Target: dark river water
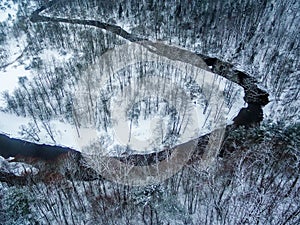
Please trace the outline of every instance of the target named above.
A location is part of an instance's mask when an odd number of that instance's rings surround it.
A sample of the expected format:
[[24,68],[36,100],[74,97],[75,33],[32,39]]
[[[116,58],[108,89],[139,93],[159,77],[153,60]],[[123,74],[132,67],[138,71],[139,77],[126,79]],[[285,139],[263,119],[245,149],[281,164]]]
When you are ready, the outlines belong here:
[[71,152],[76,152],[75,150],[68,148],[64,147],[47,145],[43,144],[37,144],[17,139],[8,137],[8,136],[1,134],[0,135],[0,155],[5,158],[12,157],[20,156],[23,157],[30,157],[37,158],[43,160],[53,160],[57,158],[59,156],[68,152],[73,151]]

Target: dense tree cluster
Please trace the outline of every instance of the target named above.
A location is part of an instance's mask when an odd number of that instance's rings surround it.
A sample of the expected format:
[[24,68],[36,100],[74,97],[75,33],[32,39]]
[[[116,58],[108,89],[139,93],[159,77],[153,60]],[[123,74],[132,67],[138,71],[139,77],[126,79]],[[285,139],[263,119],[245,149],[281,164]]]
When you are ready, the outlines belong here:
[[24,221],[38,221],[44,224],[83,224],[91,221],[108,224],[133,224],[140,220],[144,224],[284,224],[297,224],[300,220],[300,211],[298,203],[300,199],[299,190],[300,186],[299,177],[299,126],[294,127],[282,128],[281,124],[246,129],[242,127],[229,133],[224,143],[226,149],[234,149],[234,151],[228,151],[212,165],[207,168],[202,168],[198,161],[186,166],[181,172],[162,183],[143,187],[131,187],[100,179],[92,181],[80,181],[72,179],[66,180],[55,176],[49,184],[29,182],[26,191],[21,187],[12,187],[2,184],[5,191],[5,198],[1,198],[1,210],[14,209],[7,221],[7,224],[20,221],[20,217],[16,218],[14,212],[18,211]]

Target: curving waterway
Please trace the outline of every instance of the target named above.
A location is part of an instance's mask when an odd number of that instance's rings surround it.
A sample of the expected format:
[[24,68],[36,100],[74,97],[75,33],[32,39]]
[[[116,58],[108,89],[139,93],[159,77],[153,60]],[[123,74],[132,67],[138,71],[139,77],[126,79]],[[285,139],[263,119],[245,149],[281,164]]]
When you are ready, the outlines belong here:
[[[34,23],[47,22],[57,23],[58,22],[74,24],[94,26],[106,30],[122,37],[132,42],[136,45],[135,50],[143,48],[147,50],[147,60],[149,60],[149,55],[154,54],[159,57],[163,57],[170,61],[176,61],[181,63],[185,63],[192,67],[189,72],[197,70],[195,68],[205,71],[215,78],[204,79],[196,78],[196,83],[200,86],[207,85],[202,82],[210,80],[211,88],[201,89],[201,93],[208,97],[213,89],[214,82],[219,83],[219,88],[222,79],[217,77],[223,77],[230,81],[239,85],[244,91],[244,100],[249,106],[240,110],[233,119],[234,126],[246,125],[247,126],[259,124],[263,119],[262,107],[268,103],[268,94],[264,91],[258,88],[254,80],[248,75],[240,71],[236,70],[229,64],[215,58],[210,58],[206,56],[199,56],[189,51],[161,43],[156,43],[143,38],[138,37],[125,31],[121,27],[93,20],[85,20],[58,18],[54,18],[38,15],[50,5],[39,9],[32,13],[30,20]],[[115,156],[113,158],[118,161],[137,166],[148,166],[162,161],[171,157],[173,152],[179,149],[184,150],[186,144],[194,148],[190,154],[198,155],[189,157],[196,158],[204,153],[205,149],[202,144],[208,144],[208,138],[211,131],[201,133],[200,126],[204,127],[204,124],[192,123],[193,126],[187,129],[187,134],[191,135],[191,131],[196,129],[195,134],[185,137],[179,142],[169,143],[158,151],[146,151],[150,143],[143,142],[142,145],[139,141],[135,140],[135,136],[141,135],[141,131],[132,136],[117,135],[122,138],[121,142],[125,143],[133,149],[145,145],[140,153],[136,152]],[[49,161],[54,160],[67,153],[78,155],[82,154],[73,149],[57,146],[44,145],[34,144],[29,142],[16,139],[0,134],[0,155],[5,158],[11,157],[34,158]],[[120,120],[118,132],[124,133],[127,121],[117,117],[113,120]],[[117,111],[123,111],[122,102],[115,102],[120,97],[113,99]],[[162,97],[157,103],[166,107],[166,103],[167,95]],[[124,67],[120,61],[119,68],[114,68],[113,75]],[[178,113],[182,108],[190,106],[185,105],[173,109]],[[153,135],[159,129],[154,126]],[[145,102],[145,98],[141,98],[138,102]],[[159,83],[163,83],[161,78],[158,78]],[[186,121],[186,127],[190,124]],[[200,112],[196,110],[195,115]],[[192,102],[197,102],[194,98]],[[158,118],[158,123],[162,123]],[[167,129],[164,133],[168,133]],[[104,66],[101,68],[108,68]],[[181,99],[185,99],[186,96]]]

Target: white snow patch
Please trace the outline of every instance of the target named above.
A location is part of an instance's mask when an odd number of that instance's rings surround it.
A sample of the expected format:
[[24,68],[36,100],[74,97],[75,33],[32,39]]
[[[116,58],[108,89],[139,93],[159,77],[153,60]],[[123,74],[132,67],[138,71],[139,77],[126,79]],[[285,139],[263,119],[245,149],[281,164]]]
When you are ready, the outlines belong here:
[[25,48],[27,44],[27,37],[25,33],[24,32],[20,32],[18,37],[14,37],[12,33],[9,33],[6,40],[5,45],[3,45],[8,54],[7,63],[12,62],[18,57],[21,55]]
[[72,53],[68,53],[63,51],[59,51],[56,49],[44,49],[39,55],[41,59],[45,62],[49,61],[54,59],[55,60],[63,62],[67,61],[73,57],[73,55]]
[[0,107],[5,107],[6,102],[4,101],[3,96],[3,92],[7,91],[11,94],[12,94],[14,90],[18,87],[19,83],[19,77],[25,77],[23,76],[30,77],[30,71],[28,70],[26,70],[26,65],[22,64],[16,62],[11,65],[10,65],[4,70],[0,70],[0,81],[1,79],[0,86],[0,95],[1,93],[0,100]]
[[22,33],[17,39],[12,37],[8,38],[4,46],[5,47],[4,49],[8,54],[5,64],[13,62],[13,63],[6,67],[1,69],[0,72],[0,108],[5,106],[5,102],[3,98],[3,91],[7,91],[11,94],[14,90],[18,86],[19,78],[24,76],[29,77],[30,73],[31,72],[25,68],[29,65],[29,61],[25,61],[21,64],[20,62],[16,61],[15,60],[21,55],[25,48],[27,44],[26,38],[26,34]]
[[7,173],[13,174],[17,176],[23,176],[27,174],[29,174],[36,175],[39,171],[38,169],[28,164],[20,162],[10,162],[2,157],[0,155],[0,171]]
[[15,19],[18,11],[18,5],[16,4],[11,0],[1,0],[0,5],[0,22],[3,22],[8,20],[9,19]]
[[[23,77],[25,76],[29,79],[33,79],[33,74],[28,67],[30,64],[30,60],[23,61],[22,63],[17,61],[8,66],[0,71],[0,108],[5,107],[6,103],[3,98],[3,91],[8,91],[11,95],[15,89],[19,86],[19,77]],[[51,66],[53,60],[61,62],[65,62],[71,59],[75,55],[72,53],[68,53],[64,51],[59,51],[55,49],[44,49],[39,55],[45,65],[50,64]],[[10,39],[5,47],[5,48],[9,50],[9,55],[7,61],[8,63],[13,61],[17,59],[21,55],[25,48],[26,44],[26,34],[22,34],[18,39]]]
[[74,149],[79,150],[84,146],[89,144],[93,140],[96,138],[96,134],[95,130],[92,130],[88,128],[79,128],[79,137],[75,126],[67,123],[56,120],[52,120],[47,122],[50,126],[54,136],[56,142],[54,143],[50,136],[43,127],[42,123],[38,121],[38,125],[41,131],[36,133],[40,139],[39,141],[35,141],[31,139],[26,138],[20,133],[22,129],[21,126],[26,126],[29,122],[33,123],[32,119],[28,117],[21,117],[8,113],[0,112],[0,133],[3,133],[11,137],[20,139],[32,142],[39,144],[46,144],[53,145],[53,144],[61,146],[69,147]]

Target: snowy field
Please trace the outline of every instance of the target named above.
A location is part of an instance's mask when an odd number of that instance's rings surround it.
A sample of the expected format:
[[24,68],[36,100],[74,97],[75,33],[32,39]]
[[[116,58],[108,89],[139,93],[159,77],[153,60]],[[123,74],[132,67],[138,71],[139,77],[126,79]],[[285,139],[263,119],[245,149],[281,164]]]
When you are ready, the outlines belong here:
[[18,9],[18,4],[16,4],[11,0],[1,0],[0,5],[0,22],[9,21],[13,20],[17,17],[16,16]]
[[[231,123],[233,119],[244,105],[244,93],[242,88],[226,79],[194,66],[164,58],[149,52],[144,47],[134,44],[127,46],[122,46],[107,54],[99,58],[99,64],[88,69],[82,78],[75,93],[78,113],[83,116],[82,120],[86,121],[86,111],[89,107],[87,99],[88,88],[87,84],[93,84],[91,92],[93,102],[97,103],[102,94],[106,93],[110,106],[112,123],[107,127],[99,126],[99,117],[77,128],[63,120],[55,120],[47,121],[47,126],[51,128],[52,138],[46,130],[42,122],[38,122],[38,126],[42,128],[33,132],[35,138],[30,140],[39,143],[60,145],[91,153],[91,146],[100,144],[97,149],[97,154],[112,155],[123,153],[129,149],[140,153],[151,152],[183,143],[203,135]],[[34,124],[31,117],[19,117],[1,112],[1,119],[0,126],[1,132],[16,138],[26,139],[25,130],[30,131],[30,124]],[[9,78],[3,80],[1,91],[12,91],[18,84],[19,75],[30,77],[30,70],[26,70],[24,65],[17,66],[13,64],[0,74]],[[128,113],[133,106],[138,106],[141,112],[146,111],[145,99],[152,99],[149,103],[153,109],[156,100],[158,108],[147,116],[141,114],[135,122],[128,118]],[[63,62],[72,57],[71,53],[62,57],[56,50],[41,51],[40,58],[46,63],[54,58]],[[155,64],[148,63],[146,75],[142,81],[138,79],[137,67],[145,60]],[[232,97],[230,104],[226,103],[224,95],[226,88],[230,88]],[[166,113],[166,105],[173,108],[173,113]],[[126,71],[131,77],[120,82],[124,77]],[[109,93],[104,92],[109,90],[109,85],[114,88]],[[103,62],[107,62],[107,56],[110,60],[106,66]],[[198,89],[192,93],[191,87]],[[176,132],[172,132],[175,123]],[[121,92],[121,85],[126,89]],[[120,58],[122,54],[124,61]],[[96,84],[106,84],[101,86]],[[156,67],[152,65],[161,65]]]
[[[243,89],[237,85],[217,75],[186,63],[172,60],[150,52],[140,45],[134,44],[120,46],[99,58],[98,63],[89,70],[94,76],[87,74],[83,76],[80,88],[82,94],[77,94],[78,108],[85,110],[90,107],[84,99],[88,99],[91,91],[91,97],[95,103],[101,94],[107,94],[110,107],[113,124],[106,130],[98,126],[94,127],[97,131],[97,136],[106,141],[96,148],[99,155],[99,147],[105,155],[115,150],[120,154],[129,149],[144,153],[162,149],[167,146],[171,147],[188,141],[230,124],[241,108],[245,106],[243,98],[244,94]],[[174,129],[170,115],[164,115],[166,103],[173,107],[176,114],[174,119],[178,129],[175,136],[167,136]],[[128,112],[135,104],[140,105],[134,110],[139,112],[138,118],[134,124],[128,116]],[[229,105],[226,100],[224,94],[230,86],[231,96]],[[152,99],[152,107],[151,102],[147,105],[151,108],[149,115],[145,115],[147,99]],[[140,78],[140,68],[144,69],[145,77]],[[87,80],[93,85],[92,90],[87,84]],[[92,149],[84,148],[89,154]],[[157,100],[156,108],[153,106]],[[96,84],[106,84],[101,86]]]

